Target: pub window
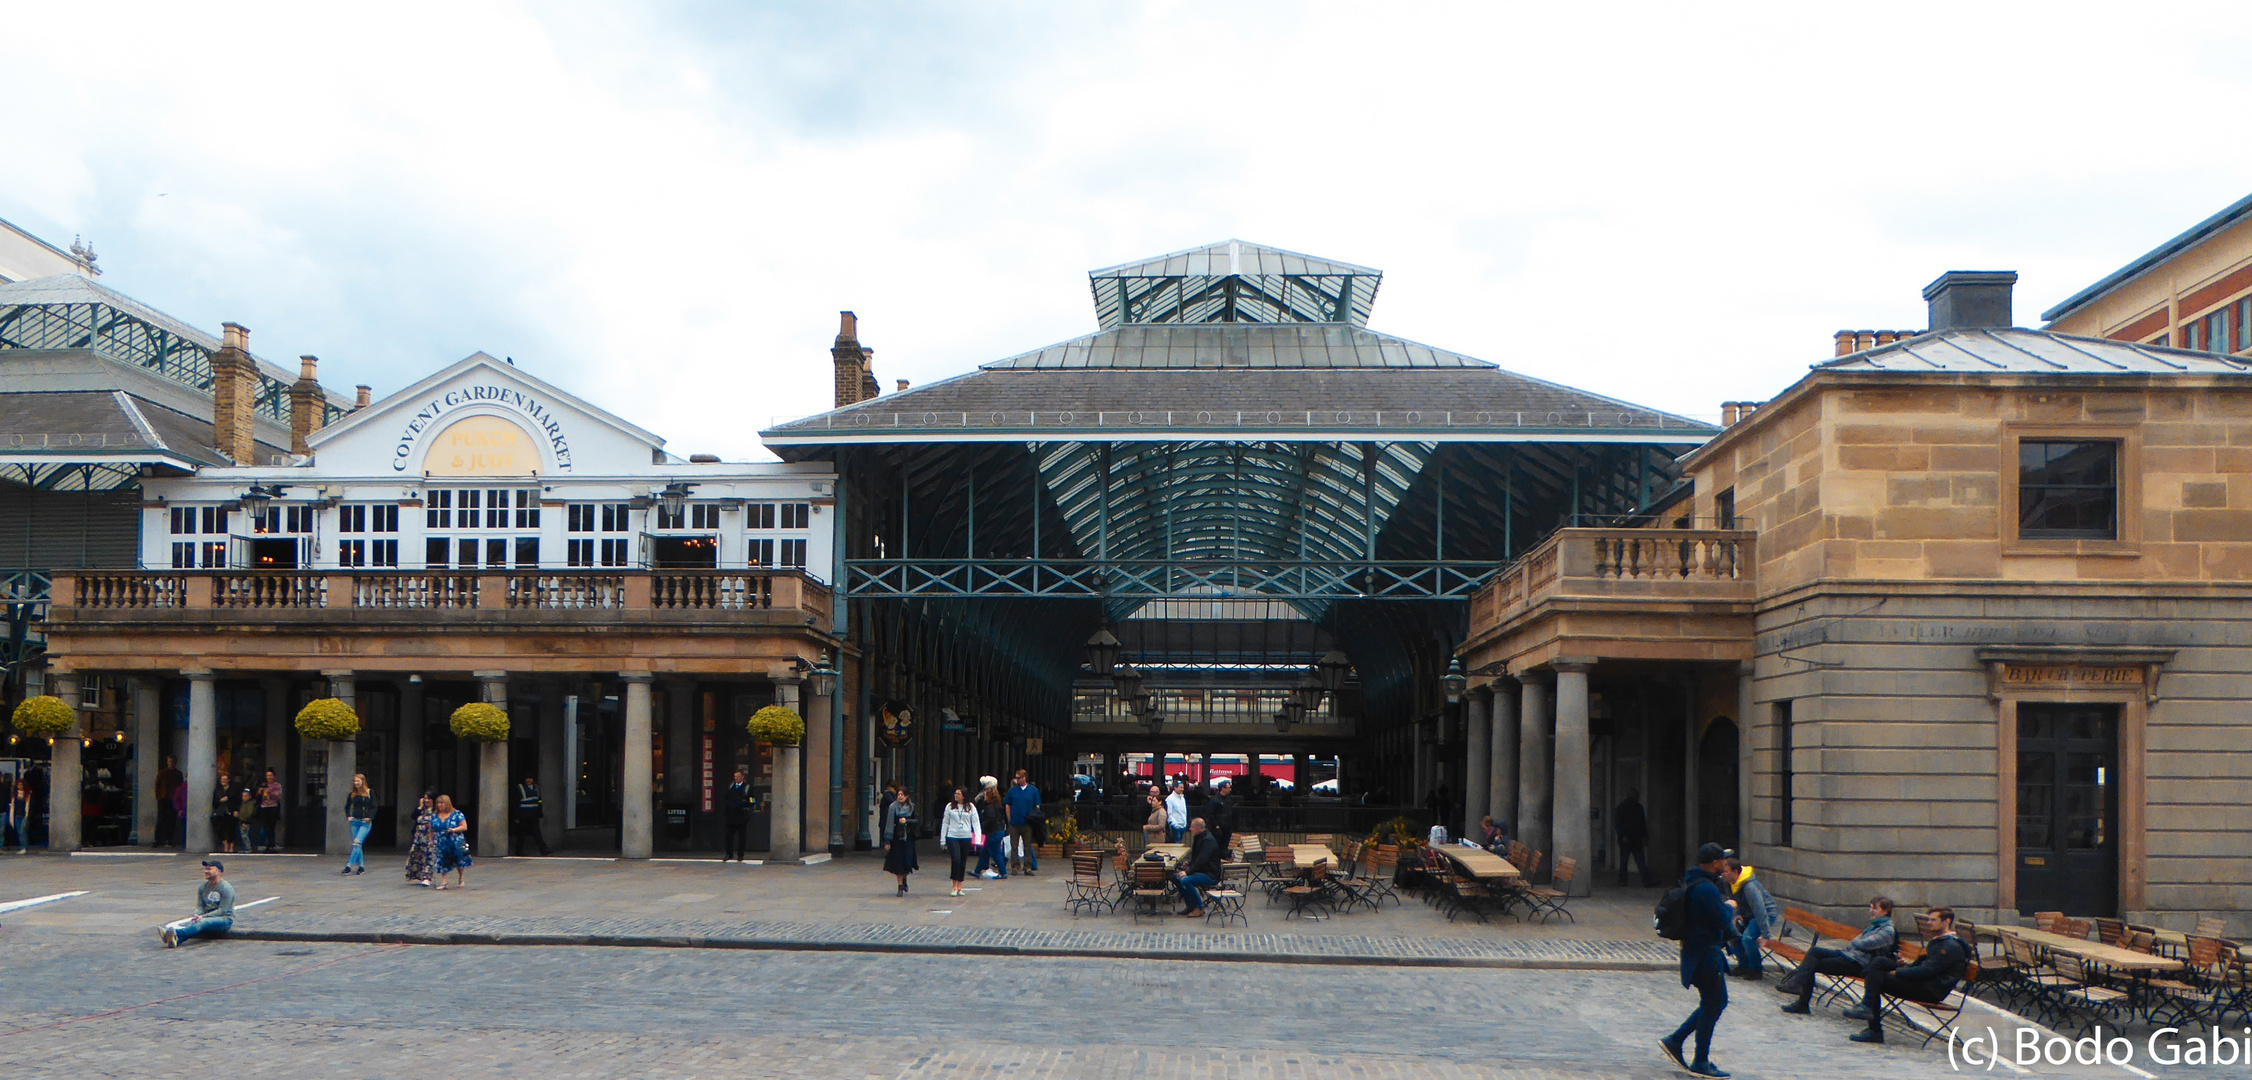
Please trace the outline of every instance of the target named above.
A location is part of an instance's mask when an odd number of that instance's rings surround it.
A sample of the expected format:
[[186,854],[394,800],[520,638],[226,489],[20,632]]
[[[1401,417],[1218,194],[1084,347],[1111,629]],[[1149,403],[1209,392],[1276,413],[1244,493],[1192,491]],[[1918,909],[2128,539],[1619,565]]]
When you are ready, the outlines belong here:
[[[434,490],[426,493],[426,528],[452,528],[452,492],[448,490]],[[439,558],[432,565],[444,565],[445,559]]]
[[473,568],[479,566],[481,546],[480,541],[473,539],[460,539],[456,545],[456,565],[465,568]]
[[485,565],[489,567],[503,567],[509,565],[510,542],[506,539],[495,538],[485,541]]
[[534,490],[523,489],[514,492],[514,527],[518,529],[537,529],[540,524],[540,508],[538,500],[539,493]]
[[1773,707],[1778,747],[1779,845],[1785,847],[1793,846],[1794,817],[1793,720],[1792,700],[1774,702]]
[[461,489],[454,493],[459,527],[463,529],[473,529],[479,526],[481,518],[482,491],[474,489]]
[[428,538],[426,542],[426,566],[430,568],[446,568],[450,563],[450,555],[451,541],[445,538]]
[[396,504],[372,505],[369,510],[371,532],[396,534],[399,530],[399,509]]
[[719,526],[720,506],[716,503],[697,503],[689,506],[691,522],[690,528],[701,530],[717,530]]
[[398,564],[398,541],[394,539],[376,539],[368,542],[369,564],[377,567],[396,568]]
[[629,542],[624,539],[605,539],[600,541],[601,565],[605,567],[624,567],[629,565]]
[[776,528],[777,514],[777,505],[773,503],[751,503],[746,506],[745,529],[750,530],[770,530]]
[[571,539],[566,541],[566,564],[571,567],[590,567],[594,565],[595,543],[592,539]]
[[567,531],[573,533],[590,533],[596,531],[595,504],[587,503],[567,504],[566,511],[566,521]]
[[1714,507],[1717,527],[1721,529],[1733,529],[1737,527],[1734,501],[1733,488],[1716,493]]
[[2019,536],[2028,539],[2090,539],[2111,540],[2117,538],[2117,476],[2118,442],[2107,440],[2026,440],[2019,442]]
[[780,542],[780,566],[796,568],[804,568],[807,564],[807,541],[802,539],[785,539]]
[[176,542],[171,544],[171,567],[175,569],[196,569],[199,544],[193,542]]
[[509,511],[512,491],[495,489],[487,491],[486,527],[493,529],[504,529],[510,527]]
[[781,505],[781,529],[810,529],[810,503],[786,503]]
[[539,542],[538,537],[520,537],[514,541],[514,566],[526,568],[536,568],[539,564],[538,552]]
[[353,538],[340,540],[338,546],[338,566],[347,568],[370,567],[396,567],[398,563],[398,541],[394,539],[376,539]]
[[312,529],[313,508],[306,506],[292,506],[282,507],[269,505],[252,511],[252,533],[257,534],[280,535],[310,533]]
[[752,538],[748,542],[747,565],[751,567],[766,567],[774,565],[775,551],[775,541],[771,539]]
[[366,546],[367,542],[363,539],[343,539],[338,542],[338,554],[337,563],[339,567],[352,568],[365,566],[367,557]]
[[339,508],[338,533],[361,533],[366,531],[366,507],[362,505],[346,505]]
[[630,519],[631,509],[629,504],[621,503],[601,503],[601,531],[607,533],[623,533],[632,531]]

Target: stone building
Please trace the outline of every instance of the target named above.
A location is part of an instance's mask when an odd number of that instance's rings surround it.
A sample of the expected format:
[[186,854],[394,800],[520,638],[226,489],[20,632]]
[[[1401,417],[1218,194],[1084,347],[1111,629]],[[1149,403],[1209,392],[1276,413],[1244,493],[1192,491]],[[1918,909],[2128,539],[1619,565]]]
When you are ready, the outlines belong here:
[[2042,313],[2046,328],[2055,332],[2138,342],[2227,355],[2252,355],[2252,196],[2247,196]]

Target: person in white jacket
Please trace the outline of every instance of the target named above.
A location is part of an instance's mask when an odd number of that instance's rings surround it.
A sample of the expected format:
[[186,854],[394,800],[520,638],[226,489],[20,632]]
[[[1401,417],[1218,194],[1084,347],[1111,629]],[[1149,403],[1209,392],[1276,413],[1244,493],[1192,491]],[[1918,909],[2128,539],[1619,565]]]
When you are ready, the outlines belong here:
[[968,800],[963,788],[954,788],[941,813],[940,836],[951,857],[951,896],[964,896],[963,886],[969,856],[972,851],[983,849],[984,841],[979,812]]
[[1188,828],[1189,819],[1187,803],[1183,784],[1177,782],[1172,785],[1164,801],[1169,842],[1178,844]]

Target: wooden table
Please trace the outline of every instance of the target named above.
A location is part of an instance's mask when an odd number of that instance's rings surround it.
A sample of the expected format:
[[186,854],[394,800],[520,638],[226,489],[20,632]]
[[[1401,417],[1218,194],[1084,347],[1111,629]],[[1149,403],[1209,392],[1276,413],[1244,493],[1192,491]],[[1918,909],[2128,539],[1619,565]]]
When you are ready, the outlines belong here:
[[1456,845],[1439,845],[1432,849],[1452,861],[1470,876],[1483,880],[1504,880],[1520,878],[1522,873],[1505,859],[1486,850]]
[[2030,944],[2053,951],[2066,953],[2110,968],[2141,973],[2178,970],[2186,965],[2179,959],[2143,953],[2099,942],[2024,927],[1996,926],[1995,931],[2013,935]]
[[1318,863],[1327,862],[1334,863],[1335,857],[1327,846],[1318,844],[1288,844],[1294,866],[1300,869],[1306,869]]
[[1185,844],[1151,844],[1146,847],[1145,851],[1156,851],[1163,855],[1169,864],[1176,864],[1186,857],[1190,847]]

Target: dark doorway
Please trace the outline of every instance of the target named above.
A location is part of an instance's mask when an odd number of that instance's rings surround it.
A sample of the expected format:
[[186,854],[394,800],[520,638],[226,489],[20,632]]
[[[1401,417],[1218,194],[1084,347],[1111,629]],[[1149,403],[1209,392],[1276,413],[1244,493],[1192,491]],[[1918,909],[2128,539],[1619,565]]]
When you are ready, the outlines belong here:
[[1739,848],[1739,732],[1736,724],[1728,717],[1719,717],[1709,724],[1700,742],[1698,767],[1699,837],[1729,848]]
[[2071,915],[2115,917],[2118,910],[2118,782],[2117,759],[2118,705],[2107,704],[2023,703],[2017,707],[2016,850],[2016,901],[2021,914],[2058,910]]
[[299,563],[299,545],[296,539],[255,539],[250,542],[250,567],[254,569],[296,569]]
[[713,536],[662,536],[651,538],[651,549],[655,566],[659,568],[715,568],[717,564],[718,540]]

